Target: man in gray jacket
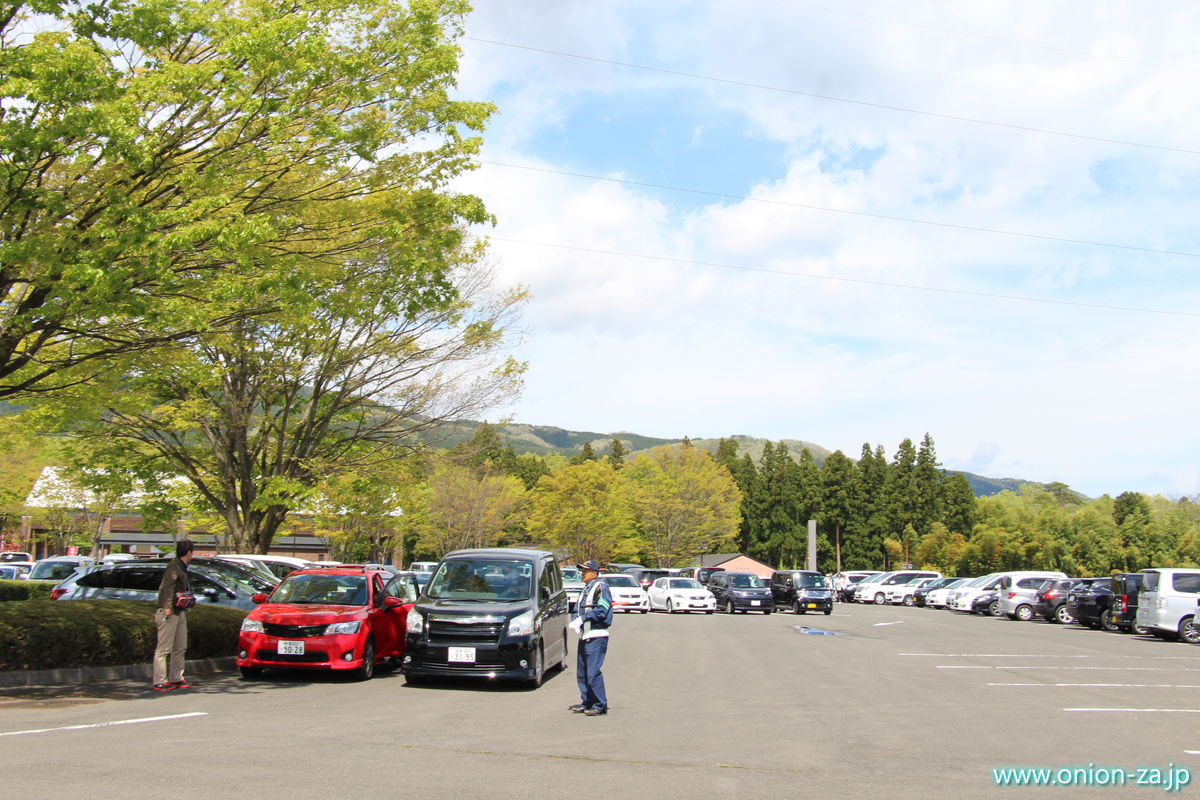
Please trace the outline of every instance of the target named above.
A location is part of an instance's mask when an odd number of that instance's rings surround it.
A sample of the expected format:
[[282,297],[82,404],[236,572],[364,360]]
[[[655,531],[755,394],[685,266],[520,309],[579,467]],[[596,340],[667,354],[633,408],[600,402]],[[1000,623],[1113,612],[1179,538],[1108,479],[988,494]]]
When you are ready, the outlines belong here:
[[190,591],[186,565],[193,559],[194,544],[186,538],[176,542],[176,557],[168,563],[159,587],[155,617],[157,632],[157,645],[153,665],[153,689],[157,691],[168,691],[192,686],[183,677],[184,660],[187,644],[186,610],[178,608],[175,603],[177,593]]

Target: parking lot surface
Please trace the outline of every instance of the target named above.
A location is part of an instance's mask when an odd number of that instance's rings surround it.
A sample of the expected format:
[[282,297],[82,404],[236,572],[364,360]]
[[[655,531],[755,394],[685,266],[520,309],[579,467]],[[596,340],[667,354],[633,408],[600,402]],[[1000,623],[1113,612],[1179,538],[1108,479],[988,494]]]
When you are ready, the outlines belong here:
[[[381,796],[547,798],[579,793],[663,798],[809,796],[901,798],[1054,797],[1154,797],[1165,792],[1163,785],[1135,785],[1139,768],[1200,770],[1200,648],[1064,626],[965,616],[944,611],[842,604],[831,615],[618,615],[605,671],[611,707],[608,716],[589,718],[565,710],[578,699],[573,666],[535,691],[466,680],[409,687],[399,673],[383,673],[366,683],[298,672],[247,682],[232,674],[204,676],[194,689],[158,694],[138,683],[0,691],[0,753],[4,758],[6,797],[106,795],[121,798],[312,797],[359,792]],[[1125,785],[997,786],[993,770],[1008,767],[1088,769],[1120,768],[1131,773]],[[1199,781],[1178,793],[1200,793]]]

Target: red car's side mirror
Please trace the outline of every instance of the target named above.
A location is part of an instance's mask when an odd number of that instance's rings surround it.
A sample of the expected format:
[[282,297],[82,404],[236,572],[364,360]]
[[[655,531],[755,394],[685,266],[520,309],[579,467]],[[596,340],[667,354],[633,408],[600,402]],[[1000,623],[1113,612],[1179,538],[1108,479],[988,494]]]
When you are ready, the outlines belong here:
[[383,601],[384,608],[395,608],[404,604],[405,602],[402,598],[393,596],[386,596]]
[[257,604],[261,604],[267,600],[268,595],[264,593],[259,593],[254,595],[253,595],[251,599],[253,603]]

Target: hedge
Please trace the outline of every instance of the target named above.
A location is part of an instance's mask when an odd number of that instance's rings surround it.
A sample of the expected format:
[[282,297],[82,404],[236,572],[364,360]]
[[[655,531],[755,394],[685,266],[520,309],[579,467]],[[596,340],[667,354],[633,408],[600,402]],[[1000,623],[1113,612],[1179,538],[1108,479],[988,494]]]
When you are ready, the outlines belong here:
[[[154,620],[155,604],[151,602],[106,600],[62,601],[30,600],[23,603],[0,603],[0,671],[116,666],[151,662],[157,636]],[[199,606],[187,612],[188,638],[187,659],[219,658],[235,655],[239,630],[246,611],[216,606]]]
[[0,580],[0,601],[20,601],[34,599],[49,599],[51,591],[57,584],[51,580],[47,582],[19,580]]

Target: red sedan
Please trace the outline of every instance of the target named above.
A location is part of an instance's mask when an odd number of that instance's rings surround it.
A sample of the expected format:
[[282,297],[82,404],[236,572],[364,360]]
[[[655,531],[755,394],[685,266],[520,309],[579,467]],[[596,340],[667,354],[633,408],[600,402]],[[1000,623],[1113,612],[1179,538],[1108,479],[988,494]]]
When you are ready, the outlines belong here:
[[258,678],[265,668],[305,668],[349,671],[362,681],[371,678],[377,663],[386,661],[398,664],[404,651],[407,616],[419,593],[415,577],[410,573],[396,574],[376,567],[342,566],[303,569],[290,573],[269,595],[255,595],[257,606],[244,620],[240,631],[237,663],[244,678]]

